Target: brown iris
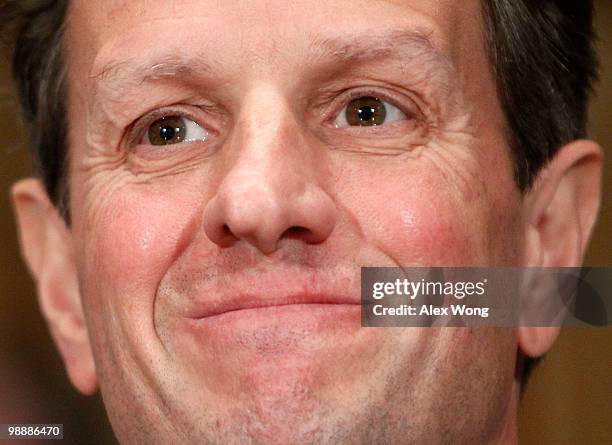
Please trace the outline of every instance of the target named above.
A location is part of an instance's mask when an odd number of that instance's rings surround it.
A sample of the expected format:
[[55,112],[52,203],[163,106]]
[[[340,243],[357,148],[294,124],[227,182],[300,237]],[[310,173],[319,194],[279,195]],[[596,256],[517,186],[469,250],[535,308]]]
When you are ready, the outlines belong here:
[[159,119],[149,126],[148,135],[149,140],[152,145],[167,145],[179,143],[185,139],[186,131],[185,121],[182,117],[176,116],[167,116]]
[[373,97],[361,97],[351,101],[348,105],[346,111],[346,119],[349,125],[356,126],[374,126],[383,124],[385,122],[387,111],[385,105],[380,99]]

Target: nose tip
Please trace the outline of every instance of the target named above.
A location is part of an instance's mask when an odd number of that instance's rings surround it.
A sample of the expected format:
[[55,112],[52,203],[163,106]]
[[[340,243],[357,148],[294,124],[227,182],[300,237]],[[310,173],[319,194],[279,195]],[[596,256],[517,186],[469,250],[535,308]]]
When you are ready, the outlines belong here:
[[317,189],[292,197],[269,190],[256,193],[234,193],[226,191],[218,194],[208,203],[204,217],[204,229],[209,239],[221,247],[229,247],[242,240],[250,244],[266,255],[278,251],[281,240],[286,239],[298,240],[308,244],[319,244],[329,237],[335,225],[335,208],[331,198],[321,190]]

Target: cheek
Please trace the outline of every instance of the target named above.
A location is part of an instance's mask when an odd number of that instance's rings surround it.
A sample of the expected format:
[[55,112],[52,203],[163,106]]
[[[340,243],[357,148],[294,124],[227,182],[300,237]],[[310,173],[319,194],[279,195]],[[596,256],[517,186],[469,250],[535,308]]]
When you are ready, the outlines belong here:
[[89,227],[95,227],[95,232],[88,235],[84,249],[86,254],[85,281],[89,287],[87,295],[106,295],[111,299],[122,299],[116,303],[137,309],[152,305],[158,285],[170,265],[176,258],[187,241],[183,239],[190,234],[189,228],[197,218],[200,207],[198,203],[189,199],[190,193],[181,193],[178,197],[168,188],[164,191],[156,191],[146,186],[130,185],[121,188],[113,195],[104,200],[103,206],[95,210],[96,219],[89,222]]
[[469,231],[465,230],[460,209],[454,207],[448,200],[442,205],[443,199],[439,196],[432,196],[428,199],[424,199],[418,189],[407,192],[399,199],[377,210],[381,219],[381,224],[373,228],[374,236],[380,241],[380,247],[392,257],[399,265],[455,265],[473,262],[479,254],[480,247],[477,241]]
[[350,208],[362,234],[370,244],[381,250],[396,263],[403,266],[418,265],[434,266],[475,264],[485,259],[488,238],[485,233],[490,218],[485,195],[469,201],[455,190],[449,191],[448,184],[427,177],[427,173],[413,168],[407,168],[400,171],[387,169],[356,171],[347,176],[341,192],[345,197],[345,207]]

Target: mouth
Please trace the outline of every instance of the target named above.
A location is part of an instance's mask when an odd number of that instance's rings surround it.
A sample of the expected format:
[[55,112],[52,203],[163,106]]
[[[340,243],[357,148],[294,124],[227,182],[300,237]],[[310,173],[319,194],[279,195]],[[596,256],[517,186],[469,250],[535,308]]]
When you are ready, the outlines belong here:
[[324,351],[342,344],[355,341],[361,328],[361,309],[360,282],[355,279],[350,280],[337,274],[330,276],[281,273],[271,274],[250,272],[234,279],[226,276],[221,280],[203,282],[198,286],[179,294],[182,301],[172,336],[176,349],[184,347],[194,351],[213,351],[212,358],[229,351],[259,357],[263,353],[296,358],[309,351]]
[[326,293],[317,293],[302,292],[298,293],[280,294],[268,293],[263,295],[247,293],[227,296],[208,302],[200,304],[186,315],[187,319],[201,320],[228,315],[238,316],[256,312],[279,313],[283,311],[291,311],[308,310],[317,311],[354,310],[361,307],[359,299],[343,295],[337,295]]

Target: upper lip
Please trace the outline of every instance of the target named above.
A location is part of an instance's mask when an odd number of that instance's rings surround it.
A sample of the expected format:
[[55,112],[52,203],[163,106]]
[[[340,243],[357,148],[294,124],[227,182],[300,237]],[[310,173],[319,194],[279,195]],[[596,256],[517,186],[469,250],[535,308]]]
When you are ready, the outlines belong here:
[[[207,293],[197,292],[204,297],[191,300],[186,313],[186,318],[199,319],[234,311],[287,305],[310,304],[360,305],[360,294],[358,289],[351,289],[346,285],[347,281],[343,281],[343,287],[321,281],[291,279],[289,287],[286,282],[282,282],[261,278],[242,287],[239,283],[233,283],[230,289],[219,290],[210,288]],[[339,283],[338,279],[332,282]],[[348,281],[354,285],[353,281]]]

